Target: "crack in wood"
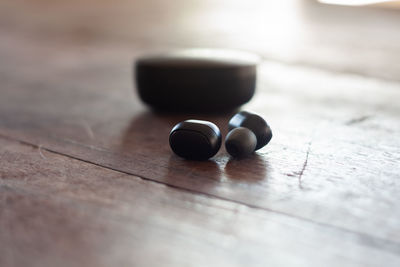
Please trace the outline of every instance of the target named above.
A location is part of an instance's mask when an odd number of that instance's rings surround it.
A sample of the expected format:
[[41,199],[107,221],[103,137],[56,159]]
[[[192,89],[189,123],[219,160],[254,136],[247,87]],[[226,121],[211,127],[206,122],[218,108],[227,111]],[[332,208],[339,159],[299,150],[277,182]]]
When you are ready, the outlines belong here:
[[285,175],[290,176],[292,176],[290,177],[297,176],[298,178],[300,188],[302,188],[301,181],[302,181],[301,179],[308,164],[308,162],[309,154],[311,150],[312,141],[311,139],[308,143],[308,148],[307,148],[305,160],[300,171],[298,171],[291,173]]
[[[123,174],[134,176],[137,178],[172,188],[176,190],[199,195],[233,203],[247,207],[251,209],[257,209],[265,212],[269,212],[292,218],[297,220],[306,222],[320,226],[329,228],[355,235],[368,241],[368,245],[372,247],[378,247],[386,251],[398,251],[399,243],[386,239],[372,235],[338,226],[323,222],[317,221],[304,217],[292,214],[282,211],[268,208],[257,205],[220,196],[175,185],[158,181],[126,171],[121,170],[107,166],[102,165],[97,163],[67,154],[40,145],[41,150],[42,150],[72,159],[113,171]],[[0,137],[8,140],[16,142],[36,148],[40,147],[39,145],[2,134],[0,134]],[[313,138],[308,143],[308,149],[306,155],[306,159],[303,165],[302,172],[304,172],[308,163],[308,157],[310,152]],[[287,176],[294,176],[299,175],[300,178],[301,171]],[[0,191],[2,190],[0,186]]]
[[301,170],[298,177],[300,188],[301,186],[301,179],[307,166],[308,162],[309,154],[311,149],[312,141],[311,139],[310,142],[309,141],[307,150],[306,154],[306,157]]
[[360,123],[369,119],[373,116],[371,115],[363,115],[365,116],[357,117],[349,120],[344,124],[348,125],[352,125],[355,124]]

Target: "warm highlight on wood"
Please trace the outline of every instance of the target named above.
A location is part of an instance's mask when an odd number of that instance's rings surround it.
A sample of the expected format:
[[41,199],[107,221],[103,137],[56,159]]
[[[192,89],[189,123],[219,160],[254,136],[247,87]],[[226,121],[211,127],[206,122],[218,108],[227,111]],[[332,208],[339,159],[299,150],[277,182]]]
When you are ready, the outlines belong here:
[[[398,11],[368,7],[359,8],[322,5],[309,1],[287,1],[234,3],[230,1],[135,1],[119,0],[115,2],[87,1],[14,1],[0,4],[0,266],[319,266],[400,266],[400,139],[400,115],[399,16]],[[225,47],[246,49],[264,56],[259,67],[256,96],[242,108],[256,112],[268,120],[274,135],[270,143],[253,156],[242,160],[231,159],[223,148],[212,160],[201,162],[183,160],[172,153],[168,144],[169,131],[179,121],[196,118],[215,122],[226,137],[228,121],[233,114],[166,114],[153,112],[140,102],[132,84],[132,61],[145,52],[193,46],[198,47]]]

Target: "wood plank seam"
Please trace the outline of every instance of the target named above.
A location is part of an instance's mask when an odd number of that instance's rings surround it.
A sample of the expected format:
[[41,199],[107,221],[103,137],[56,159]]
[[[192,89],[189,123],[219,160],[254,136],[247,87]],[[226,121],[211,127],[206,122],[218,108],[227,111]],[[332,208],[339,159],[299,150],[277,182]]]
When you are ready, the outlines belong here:
[[[353,234],[366,241],[369,246],[379,248],[383,250],[398,253],[400,250],[400,243],[371,235],[367,235],[367,234],[325,223],[317,222],[309,219],[279,211],[258,206],[259,205],[252,205],[243,202],[222,197],[215,195],[197,191],[165,183],[128,172],[109,167],[73,156],[49,149],[45,147],[28,142],[19,140],[11,137],[0,134],[0,137],[11,141],[16,142],[39,149],[55,154],[76,160],[84,162],[88,164],[96,166],[113,171],[126,175],[133,176],[140,179],[169,187],[181,191],[229,202],[244,206],[248,208],[269,212],[301,221],[309,223],[347,233]],[[381,246],[383,242],[386,246]]]

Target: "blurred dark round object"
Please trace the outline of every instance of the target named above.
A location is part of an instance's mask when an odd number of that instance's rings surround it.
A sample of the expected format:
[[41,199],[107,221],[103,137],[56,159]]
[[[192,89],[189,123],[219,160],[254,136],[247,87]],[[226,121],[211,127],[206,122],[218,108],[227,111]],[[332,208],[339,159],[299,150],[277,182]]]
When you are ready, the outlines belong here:
[[189,49],[169,53],[145,56],[138,59],[135,64],[135,72],[136,84],[139,95],[143,102],[158,110],[211,112],[232,110],[249,101],[254,94],[256,83],[256,68],[260,58],[252,53],[230,50],[206,49]]

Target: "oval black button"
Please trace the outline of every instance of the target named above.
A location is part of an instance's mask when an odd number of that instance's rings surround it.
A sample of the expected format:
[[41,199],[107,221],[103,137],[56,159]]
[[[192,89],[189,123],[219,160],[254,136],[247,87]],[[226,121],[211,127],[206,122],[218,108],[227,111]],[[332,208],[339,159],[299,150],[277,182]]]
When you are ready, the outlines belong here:
[[188,159],[205,160],[215,155],[218,151],[221,145],[221,135],[217,126],[210,122],[198,120],[188,120],[179,123],[172,129],[169,138],[170,147],[177,155]]

